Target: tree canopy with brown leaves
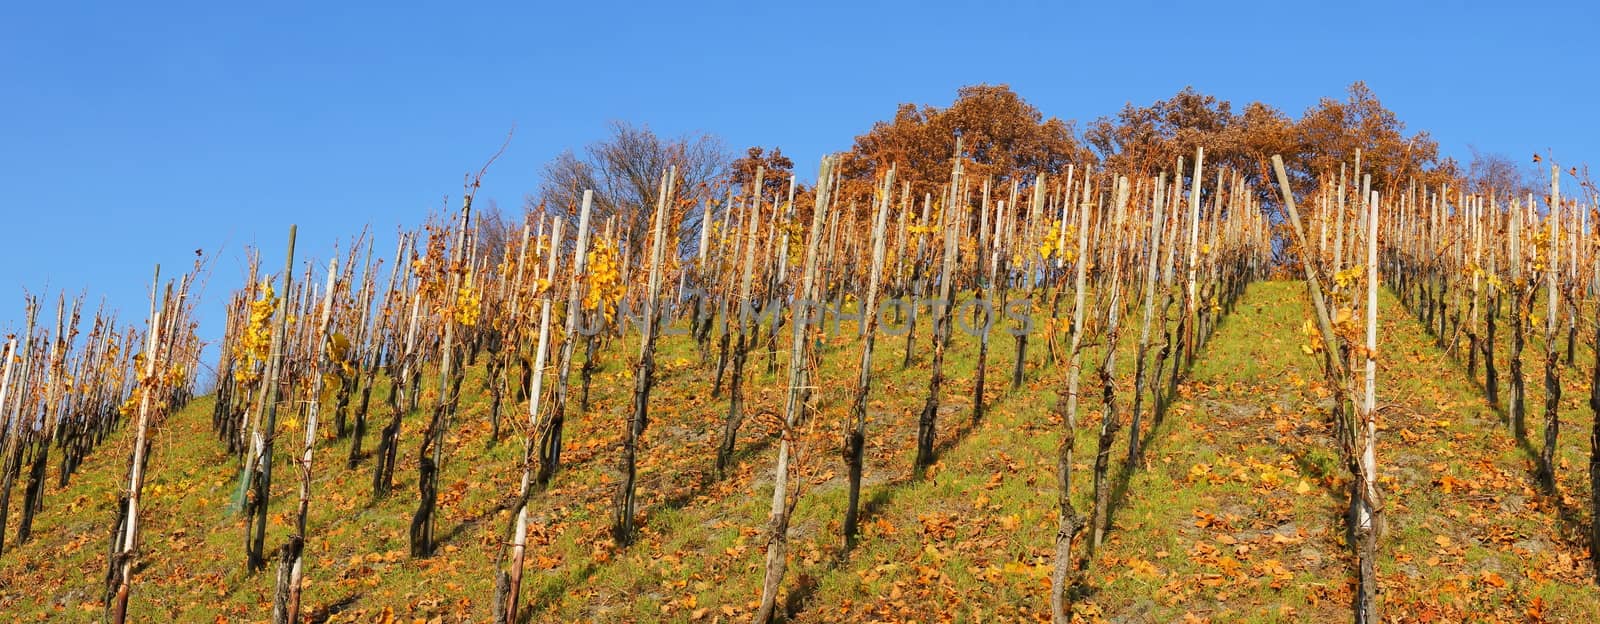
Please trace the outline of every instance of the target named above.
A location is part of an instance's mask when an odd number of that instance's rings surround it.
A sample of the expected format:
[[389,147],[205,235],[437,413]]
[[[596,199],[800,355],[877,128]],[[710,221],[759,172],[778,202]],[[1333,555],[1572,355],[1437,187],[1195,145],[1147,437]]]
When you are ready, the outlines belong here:
[[964,174],[971,179],[991,178],[999,183],[1043,173],[1060,173],[1070,164],[1087,162],[1093,156],[1078,143],[1071,123],[1054,117],[1047,118],[1006,85],[979,84],[961,87],[953,104],[946,108],[902,103],[891,120],[878,122],[865,134],[858,136],[842,164],[843,176],[857,181],[868,180],[876,173],[897,165],[899,179],[911,183],[915,192],[931,191],[949,178],[949,159],[954,152],[957,135],[962,138],[968,160]]
[[1364,170],[1370,169],[1374,188],[1382,188],[1412,179],[1431,186],[1459,175],[1454,160],[1440,159],[1438,143],[1425,130],[1406,137],[1406,127],[1394,112],[1384,107],[1375,94],[1365,83],[1357,81],[1348,88],[1345,102],[1326,97],[1304,114],[1295,126],[1299,147],[1296,160],[1301,173],[1311,175],[1337,170],[1340,162],[1352,162],[1357,149],[1361,150]]
[[1099,156],[1112,169],[1144,174],[1174,168],[1179,157],[1193,153],[1196,147],[1204,147],[1209,161],[1252,178],[1259,190],[1265,190],[1267,159],[1273,154],[1284,154],[1288,171],[1302,181],[1338,169],[1340,162],[1353,162],[1356,149],[1362,149],[1364,168],[1372,173],[1375,187],[1410,179],[1433,185],[1458,175],[1454,161],[1440,158],[1438,144],[1426,131],[1407,136],[1405,124],[1361,81],[1349,86],[1346,100],[1325,97],[1295,120],[1264,102],[1252,102],[1235,114],[1232,103],[1187,87],[1168,99],[1145,106],[1126,105],[1117,115],[1094,120],[1083,135]]
[[763,192],[771,197],[785,190],[793,174],[793,161],[782,153],[781,148],[775,147],[769,152],[759,145],[748,148],[744,157],[734,160],[729,166],[730,181],[741,188],[752,184],[756,178],[758,169],[764,169],[763,182]]

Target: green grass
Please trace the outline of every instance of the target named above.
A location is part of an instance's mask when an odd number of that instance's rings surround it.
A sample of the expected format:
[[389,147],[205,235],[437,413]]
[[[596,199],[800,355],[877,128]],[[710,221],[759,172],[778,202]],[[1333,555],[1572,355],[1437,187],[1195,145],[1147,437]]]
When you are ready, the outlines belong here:
[[[1268,622],[1347,621],[1353,563],[1341,529],[1347,480],[1329,437],[1328,398],[1316,360],[1300,352],[1300,325],[1309,314],[1299,282],[1255,284],[1201,352],[1161,428],[1146,431],[1146,462],[1123,476],[1127,431],[1115,442],[1112,483],[1122,486],[1106,543],[1090,560],[1075,594],[1085,620]],[[870,405],[863,538],[855,552],[843,553],[839,534],[846,494],[839,448],[860,346],[850,335],[826,338],[817,399],[822,411],[806,425],[798,446],[804,493],[792,523],[789,570],[780,599],[798,622],[1048,620],[1048,575],[1056,526],[1054,462],[1062,428],[1051,412],[1065,366],[1048,363],[1042,329],[1030,342],[1028,375],[1021,389],[1009,387],[1015,341],[997,332],[989,348],[986,418],[972,424],[970,394],[978,344],[958,333],[948,354],[937,464],[918,479],[911,474],[917,414],[925,397],[929,351],[923,323],[913,366],[902,370],[904,337],[880,336]],[[711,467],[727,401],[709,397],[711,372],[684,337],[662,340],[651,422],[640,451],[640,539],[621,551],[608,538],[609,508],[631,376],[632,339],[604,350],[590,412],[567,418],[567,464],[550,489],[535,499],[523,603],[531,621],[737,621],[747,618],[760,594],[763,549],[784,365],[768,376],[766,351],[752,353],[746,390],[750,415],[741,434],[736,468],[718,480]],[[1600,596],[1587,578],[1586,548],[1572,526],[1586,522],[1587,386],[1585,361],[1568,372],[1561,486],[1575,518],[1535,491],[1530,462],[1467,376],[1391,298],[1383,301],[1380,458],[1388,515],[1380,565],[1384,613],[1414,621],[1524,620],[1535,607],[1550,621],[1593,621]],[[371,621],[390,611],[397,617],[486,622],[498,537],[509,517],[500,507],[515,492],[523,434],[515,426],[490,450],[481,366],[471,369],[440,481],[440,553],[420,562],[407,557],[406,529],[414,507],[420,414],[407,415],[393,496],[370,501],[371,462],[344,469],[345,441],[325,440],[319,449],[307,555],[306,611],[336,621]],[[209,399],[199,399],[167,421],[155,436],[131,621],[265,621],[273,575],[243,573],[243,523],[228,510],[238,467],[210,432]],[[67,490],[50,489],[32,541],[0,558],[0,610],[22,621],[96,621],[114,498],[127,467],[128,435],[120,431],[90,457]],[[1092,373],[1102,355],[1097,345],[1087,351],[1073,498],[1086,514],[1100,405]],[[283,468],[298,431],[281,436],[268,547],[284,541],[296,486]],[[1121,401],[1130,399],[1137,323],[1124,329],[1117,376]],[[508,403],[506,421],[520,424],[526,407]],[[1534,378],[1530,345],[1530,406],[1542,405]]]

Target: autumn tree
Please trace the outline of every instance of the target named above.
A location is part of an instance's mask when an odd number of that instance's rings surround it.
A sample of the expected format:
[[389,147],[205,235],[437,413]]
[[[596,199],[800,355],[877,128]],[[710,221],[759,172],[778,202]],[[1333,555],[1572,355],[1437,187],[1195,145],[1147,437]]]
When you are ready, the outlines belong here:
[[1496,195],[1502,197],[1516,197],[1525,195],[1534,191],[1536,186],[1532,181],[1536,177],[1526,173],[1509,157],[1501,153],[1482,152],[1476,146],[1468,145],[1471,156],[1465,176],[1467,191],[1481,195]]
[[728,168],[729,181],[738,188],[745,188],[754,183],[757,178],[757,171],[764,171],[762,193],[767,196],[776,196],[785,192],[790,179],[793,175],[793,161],[782,153],[781,148],[774,147],[770,152],[759,146],[747,148],[745,156],[732,161]]
[[[1085,133],[1085,140],[1108,166],[1117,171],[1140,175],[1151,175],[1173,166],[1179,156],[1193,153],[1199,147],[1204,147],[1217,165],[1238,170],[1250,153],[1245,148],[1244,115],[1235,115],[1231,102],[1198,92],[1192,87],[1186,87],[1171,98],[1157,101],[1147,106],[1126,105],[1115,117],[1102,117],[1091,123]],[[1254,102],[1249,108],[1252,120],[1260,126],[1271,120],[1287,121],[1270,107]]]
[[948,181],[950,161],[958,137],[964,142],[966,155],[965,176],[975,180],[990,178],[999,186],[1019,177],[1030,179],[1038,173],[1064,173],[1069,164],[1086,162],[1093,156],[1076,141],[1072,124],[1053,117],[1048,118],[1005,85],[978,84],[959,88],[955,101],[946,108],[902,103],[891,120],[877,122],[867,133],[856,137],[853,147],[841,160],[841,175],[857,184],[849,189],[870,192],[876,174],[897,166],[901,181],[910,183],[913,194],[938,193],[937,186]]
[[662,171],[674,168],[678,171],[679,188],[694,201],[693,193],[706,188],[722,176],[730,161],[721,139],[709,134],[692,134],[669,138],[659,136],[647,126],[636,126],[618,121],[611,123],[609,137],[590,144],[580,154],[568,150],[546,164],[538,201],[570,219],[569,227],[575,227],[581,198],[585,190],[594,190],[593,218],[600,223],[618,219],[617,237],[623,241],[625,256],[637,257],[649,235],[650,220],[659,192],[656,184]]
[[506,255],[509,247],[512,252],[520,237],[521,219],[515,219],[503,213],[497,202],[490,198],[485,209],[474,211],[471,233],[477,256],[481,258],[500,258]]
[[1274,201],[1267,161],[1272,154],[1285,154],[1286,170],[1297,183],[1309,186],[1312,179],[1338,171],[1340,163],[1354,162],[1356,150],[1362,150],[1363,170],[1373,173],[1373,189],[1414,181],[1434,186],[1459,176],[1455,161],[1440,156],[1438,143],[1426,131],[1407,135],[1405,125],[1365,83],[1357,82],[1348,87],[1346,99],[1324,98],[1295,119],[1266,104],[1253,101],[1236,112],[1233,103],[1187,87],[1170,97],[1144,106],[1128,104],[1115,115],[1096,119],[1085,129],[1084,140],[1111,169],[1146,176],[1171,168],[1179,157],[1204,147],[1210,160],[1221,169],[1240,173],[1261,200]]
[[1362,151],[1362,171],[1372,173],[1371,188],[1395,188],[1412,180],[1431,186],[1447,181],[1457,175],[1454,162],[1440,157],[1438,143],[1425,131],[1407,136],[1405,125],[1394,112],[1384,107],[1374,92],[1362,81],[1348,86],[1346,101],[1326,97],[1305,112],[1296,124],[1296,134],[1299,150],[1293,157],[1290,168],[1305,179],[1337,170],[1340,163],[1354,162],[1356,149]]

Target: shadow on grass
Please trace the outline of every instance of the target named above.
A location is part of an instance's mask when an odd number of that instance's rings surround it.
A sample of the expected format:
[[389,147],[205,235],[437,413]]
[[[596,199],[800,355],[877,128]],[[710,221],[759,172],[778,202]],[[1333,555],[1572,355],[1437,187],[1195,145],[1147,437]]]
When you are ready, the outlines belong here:
[[[975,422],[969,418],[962,418],[955,421],[958,423],[951,433],[936,441],[931,456],[930,465],[939,462],[943,457],[947,453],[963,442],[977,426],[981,424],[982,420]],[[962,412],[952,410],[949,415],[953,417]],[[921,476],[920,472],[913,475],[914,479]]]
[[1274,442],[1274,446],[1283,454],[1291,457],[1295,463],[1298,471],[1303,475],[1311,478],[1312,482],[1320,484],[1322,489],[1335,498],[1346,496],[1348,493],[1345,488],[1335,483],[1329,483],[1327,477],[1337,472],[1337,468],[1330,468],[1323,462],[1314,460],[1309,449],[1286,445],[1281,439]]
[[[804,611],[821,585],[817,575],[835,572],[849,563],[853,552],[842,544],[842,535],[834,554],[820,570],[799,575],[783,606],[787,618],[792,619]],[[923,472],[918,471],[872,488],[873,492],[862,504],[859,511],[858,526],[866,526],[882,513],[902,492],[923,482]],[[936,463],[947,453],[962,443],[982,422],[967,418],[957,419],[955,428],[935,443],[931,463]],[[991,402],[990,407],[1002,405],[1004,398]],[[952,416],[958,412],[950,411]]]
[[[841,569],[850,562],[852,551],[844,546],[842,540],[833,544],[837,549],[821,569],[799,575],[795,586],[788,594],[783,607],[785,618],[793,619],[803,612],[812,600],[820,586],[820,579],[815,575],[831,573]],[[919,480],[909,477],[902,477],[893,481],[884,483],[875,488],[871,496],[862,503],[859,515],[859,526],[866,526],[892,503],[897,496],[907,489],[917,484]]]
[[[1205,341],[1194,350],[1194,357],[1184,362],[1182,351],[1175,348],[1171,358],[1176,373],[1170,384],[1159,378],[1154,381],[1160,389],[1159,393],[1152,389],[1155,400],[1152,406],[1151,426],[1140,440],[1138,461],[1161,448],[1160,443],[1165,441],[1165,437],[1160,435],[1167,427],[1166,412],[1177,398],[1177,391],[1182,382],[1189,379],[1196,362],[1206,356],[1213,336],[1229,324],[1234,315],[1230,314],[1214,319],[1205,334]],[[1105,517],[1105,532],[1109,534],[1114,526],[1117,513],[1127,504],[1132,476],[1139,466],[1135,461],[1128,461],[1125,457],[1112,479]],[[1227,302],[1227,309],[1232,309],[1237,299],[1243,296],[1245,289],[1239,289],[1232,292]],[[1091,540],[1086,540],[1086,561],[1092,561],[1096,550]],[[1093,528],[1092,511],[1086,533],[1092,534]],[[1129,436],[1139,436],[1140,432],[1131,430]]]
[[562,595],[571,589],[587,582],[598,570],[600,565],[591,560],[578,569],[565,581],[545,586],[528,597],[526,608],[522,609],[517,619],[522,624],[532,623],[535,613],[542,613],[552,605],[558,603]]
[[[1589,530],[1581,511],[1566,504],[1559,491],[1559,483],[1554,490],[1545,486],[1541,477],[1542,458],[1539,449],[1535,448],[1525,429],[1514,428],[1508,409],[1498,403],[1490,403],[1485,395],[1487,390],[1475,374],[1470,374],[1459,360],[1450,352],[1435,344],[1431,347],[1444,355],[1444,361],[1459,373],[1468,375],[1471,386],[1479,392],[1485,406],[1496,414],[1498,422],[1507,429],[1512,429],[1511,434],[1518,448],[1528,461],[1524,471],[1527,479],[1533,483],[1542,500],[1554,509],[1564,536],[1586,536]],[[1433,329],[1420,318],[1420,312],[1407,307],[1412,312],[1413,321],[1422,326],[1425,334],[1434,335]],[[1510,368],[1508,360],[1504,375],[1505,393],[1510,394]],[[1390,289],[1391,294],[1406,308],[1406,300]],[[1532,347],[1539,336],[1530,336],[1525,347]],[[1574,366],[1563,363],[1563,370]]]
[[331,620],[351,607],[363,597],[364,593],[354,593],[346,596],[324,606],[316,608],[310,615],[310,623],[315,624],[322,624]]
[[[1525,470],[1526,477],[1535,484],[1542,500],[1554,508],[1564,534],[1570,536],[1588,536],[1589,527],[1580,511],[1566,504],[1564,498],[1559,491],[1559,483],[1552,489],[1545,486],[1541,477],[1542,471],[1540,467],[1542,460],[1539,453],[1526,435],[1515,435],[1516,441],[1519,448],[1528,460]],[[1496,412],[1501,411],[1496,407]]]
[[493,517],[500,512],[509,508],[519,496],[509,496],[500,502],[483,510],[478,514],[460,521],[447,533],[435,541],[435,548],[451,542],[469,529],[474,528]]
[[[685,487],[678,488],[679,492],[650,507],[644,512],[639,520],[638,527],[649,526],[654,518],[662,512],[686,508],[694,500],[701,497],[715,485],[725,480],[728,476],[719,476],[714,468],[694,471],[693,483]],[[763,436],[735,451],[729,462],[729,472],[753,456],[758,455],[771,447],[778,436]]]

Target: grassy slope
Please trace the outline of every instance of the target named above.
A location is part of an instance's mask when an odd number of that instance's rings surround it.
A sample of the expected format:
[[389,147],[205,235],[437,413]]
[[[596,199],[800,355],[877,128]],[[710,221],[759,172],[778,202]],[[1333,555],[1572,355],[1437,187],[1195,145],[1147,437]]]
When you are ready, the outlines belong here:
[[[1131,474],[1110,535],[1079,590],[1084,614],[1126,621],[1168,621],[1188,615],[1220,621],[1344,620],[1351,566],[1339,529],[1344,477],[1329,443],[1317,365],[1298,350],[1305,309],[1298,283],[1255,285],[1200,357],[1165,426],[1153,433],[1145,467]],[[795,514],[785,600],[799,621],[941,620],[986,621],[1044,618],[1050,545],[1055,529],[1053,463],[1060,427],[1050,416],[1061,367],[1045,364],[1044,340],[1034,339],[1025,387],[1009,390],[1012,339],[998,333],[990,348],[988,417],[971,425],[969,395],[977,345],[960,335],[953,341],[940,428],[941,459],[926,479],[910,479],[916,416],[926,392],[926,341],[909,371],[900,369],[904,339],[881,337],[869,428],[865,537],[858,551],[844,556],[837,536],[844,503],[844,468],[837,452],[850,384],[859,347],[843,336],[828,339],[821,380],[822,413],[804,431],[805,496]],[[641,540],[626,551],[612,549],[606,530],[630,372],[620,356],[632,347],[607,350],[589,414],[568,419],[568,465],[550,491],[536,499],[524,601],[531,621],[727,621],[745,618],[758,596],[781,375],[765,375],[767,354],[751,356],[750,413],[734,473],[719,481],[709,470],[726,400],[708,397],[710,373],[684,339],[668,337],[641,457]],[[1585,580],[1584,547],[1570,525],[1587,519],[1580,510],[1564,516],[1532,490],[1531,464],[1465,376],[1392,300],[1386,300],[1380,453],[1390,508],[1382,571],[1389,613],[1442,618],[1520,619],[1537,607],[1551,620],[1588,621],[1600,596]],[[486,399],[471,376],[441,481],[441,553],[425,562],[406,558],[406,528],[415,505],[415,455],[422,416],[408,415],[394,496],[370,503],[370,463],[344,470],[344,441],[320,447],[308,555],[307,609],[336,621],[442,616],[443,621],[486,621],[493,561],[507,514],[498,508],[516,487],[520,432],[487,451]],[[143,522],[145,548],[132,599],[134,621],[264,621],[273,577],[243,575],[243,523],[226,512],[237,469],[209,432],[209,399],[201,399],[170,420],[157,436]],[[113,500],[126,465],[127,435],[121,433],[93,455],[66,491],[50,491],[33,540],[0,560],[0,610],[27,620],[94,621]],[[1589,495],[1582,474],[1589,421],[1580,369],[1570,373],[1562,484],[1572,510]],[[1075,497],[1086,512],[1099,396],[1087,374]],[[279,469],[269,546],[283,542],[295,484]],[[1121,357],[1122,399],[1131,392],[1131,357]],[[1124,334],[1123,353],[1130,355],[1136,327]],[[1543,399],[1530,383],[1530,406]]]
[[[1325,397],[1316,361],[1300,352],[1300,327],[1307,315],[1302,286],[1292,283],[1257,284],[1196,366],[1174,425],[1159,433],[1150,468],[1134,477],[1129,504],[1099,565],[1115,577],[1093,598],[1107,613],[1168,621],[1190,613],[1222,621],[1340,621],[1347,617],[1353,579],[1342,523],[1349,483],[1329,440]],[[1418,621],[1514,621],[1538,615],[1553,621],[1593,621],[1600,606],[1600,594],[1588,580],[1584,546],[1563,516],[1535,494],[1531,462],[1459,366],[1445,356],[1386,292],[1381,301],[1378,453],[1389,518],[1379,566],[1386,614]],[[1588,407],[1574,400],[1563,413],[1568,429],[1560,450],[1573,467],[1562,475],[1569,501],[1588,500],[1580,469],[1587,456]]]

